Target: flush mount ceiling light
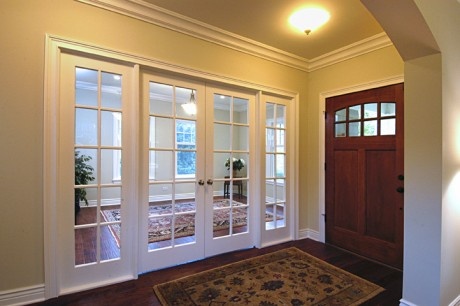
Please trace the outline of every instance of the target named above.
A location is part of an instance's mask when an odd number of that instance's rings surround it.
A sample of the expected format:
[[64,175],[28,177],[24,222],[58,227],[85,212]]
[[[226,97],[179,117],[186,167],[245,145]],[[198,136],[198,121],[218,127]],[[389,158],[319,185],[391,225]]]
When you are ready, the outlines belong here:
[[182,104],[182,107],[186,113],[190,115],[194,115],[197,113],[196,102],[194,91],[193,89],[191,92],[190,99],[188,103]]
[[324,24],[329,20],[330,16],[329,12],[323,9],[319,8],[306,8],[295,12],[291,15],[289,19],[289,23],[295,28],[307,34],[307,36],[311,32],[315,30]]

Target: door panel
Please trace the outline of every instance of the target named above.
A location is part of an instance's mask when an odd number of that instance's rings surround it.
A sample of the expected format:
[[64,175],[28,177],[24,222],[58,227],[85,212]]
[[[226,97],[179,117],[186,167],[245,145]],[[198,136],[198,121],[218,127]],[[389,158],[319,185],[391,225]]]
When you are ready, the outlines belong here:
[[125,123],[130,114],[130,84],[132,80],[132,67],[95,60],[74,55],[62,54],[61,60],[59,110],[59,143],[58,202],[57,211],[59,267],[59,294],[61,294],[134,278],[137,272],[132,270],[133,256],[132,234],[127,229],[133,224],[132,215],[128,208],[132,203],[132,190],[129,185],[132,172],[126,165],[132,153],[129,148],[130,140],[126,136],[129,128]]
[[204,258],[204,241],[203,237],[204,225],[204,186],[197,182],[205,176],[202,167],[204,140],[204,122],[201,115],[204,111],[204,85],[176,78],[165,77],[143,72],[141,80],[142,84],[141,131],[142,138],[141,181],[141,194],[139,232],[139,272],[145,272]]
[[206,127],[206,172],[205,239],[205,252],[207,257],[222,253],[254,246],[253,223],[255,219],[254,200],[250,186],[254,178],[251,174],[253,170],[250,160],[254,151],[254,137],[255,99],[253,94],[231,91],[223,88],[208,86],[207,90]]
[[402,195],[403,179],[403,83],[330,98],[326,100],[327,119],[326,124],[326,242],[330,243],[393,266],[402,268],[403,242],[403,193]]

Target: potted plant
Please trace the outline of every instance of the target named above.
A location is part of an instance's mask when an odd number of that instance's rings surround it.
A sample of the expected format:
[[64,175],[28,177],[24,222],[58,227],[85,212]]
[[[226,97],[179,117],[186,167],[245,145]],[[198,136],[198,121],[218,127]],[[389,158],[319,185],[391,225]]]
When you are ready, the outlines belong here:
[[[87,162],[93,159],[89,156],[84,155],[80,155],[80,151],[75,151],[75,185],[86,185],[95,179],[93,175],[94,168],[90,165]],[[84,201],[87,207],[88,204],[87,193],[84,188],[75,188],[75,216],[80,210],[80,202]]]
[[[232,160],[232,164],[233,176],[235,177],[237,172],[235,171],[239,171],[245,166],[245,162],[243,159],[239,158],[233,158]],[[225,166],[228,169],[226,170],[230,170],[230,159],[229,157],[226,161]]]

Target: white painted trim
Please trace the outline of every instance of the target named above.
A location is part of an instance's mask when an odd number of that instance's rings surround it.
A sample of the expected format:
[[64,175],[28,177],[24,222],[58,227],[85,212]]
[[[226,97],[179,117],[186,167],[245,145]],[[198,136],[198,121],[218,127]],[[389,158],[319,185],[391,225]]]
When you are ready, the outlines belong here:
[[[44,108],[44,153],[43,162],[44,168],[43,172],[44,190],[43,194],[44,212],[44,251],[45,277],[44,298],[49,299],[58,296],[58,278],[59,272],[56,263],[58,259],[57,250],[57,218],[56,214],[57,200],[56,180],[57,176],[58,138],[56,134],[59,117],[59,91],[59,65],[61,52],[67,52],[92,56],[96,55],[106,59],[114,59],[131,65],[135,65],[137,74],[139,74],[139,67],[148,67],[179,74],[183,76],[196,78],[207,81],[214,81],[252,90],[276,95],[295,100],[298,108],[298,93],[293,92],[225,76],[219,75],[209,72],[197,70],[120,51],[107,49],[86,43],[47,34],[45,45]],[[133,94],[133,98],[138,97],[138,92]],[[137,195],[131,195],[134,199]],[[135,261],[137,256],[133,256]]]
[[45,290],[44,285],[36,285],[38,286],[33,286],[20,288],[12,290],[4,291],[0,292],[0,306],[4,306],[9,305],[7,306],[20,305],[26,305],[43,301],[45,300]]
[[460,305],[460,295],[456,297],[449,305],[449,306],[453,306]]
[[315,70],[385,47],[392,45],[391,41],[385,33],[381,33],[337,50],[310,60],[299,56],[221,29],[174,12],[159,7],[142,0],[77,0],[77,1],[115,12],[124,15],[184,34],[235,50],[303,71],[309,72]]
[[320,241],[319,232],[308,228],[304,229],[300,229],[298,232],[298,237],[296,240],[304,239],[308,238],[316,241]]
[[367,53],[375,51],[379,49],[387,47],[392,45],[391,41],[386,34],[382,32],[382,33],[373,36],[363,40],[359,41],[349,45],[318,57],[313,59],[309,61],[308,72],[316,70],[347,60],[360,56]]
[[410,302],[403,299],[401,299],[400,302],[399,306],[417,306],[419,305]]
[[319,118],[319,153],[318,170],[319,186],[318,190],[319,212],[318,219],[319,217],[319,235],[318,237],[320,242],[325,242],[325,224],[324,220],[325,208],[325,173],[324,169],[325,161],[325,118],[324,114],[326,109],[325,103],[327,98],[344,94],[380,87],[404,82],[404,78],[401,74],[397,76],[391,77],[366,83],[358,84],[353,86],[342,88],[320,93],[319,98],[319,105],[320,105],[318,114]]

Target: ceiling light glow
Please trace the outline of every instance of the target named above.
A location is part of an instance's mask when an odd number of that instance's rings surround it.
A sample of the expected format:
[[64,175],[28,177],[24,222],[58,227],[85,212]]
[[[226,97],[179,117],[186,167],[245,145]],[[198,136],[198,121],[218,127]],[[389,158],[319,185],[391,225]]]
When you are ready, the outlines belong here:
[[289,23],[295,28],[307,34],[307,35],[311,32],[315,30],[324,24],[329,20],[330,16],[329,12],[323,9],[319,8],[306,8],[295,12],[291,15],[289,19]]

